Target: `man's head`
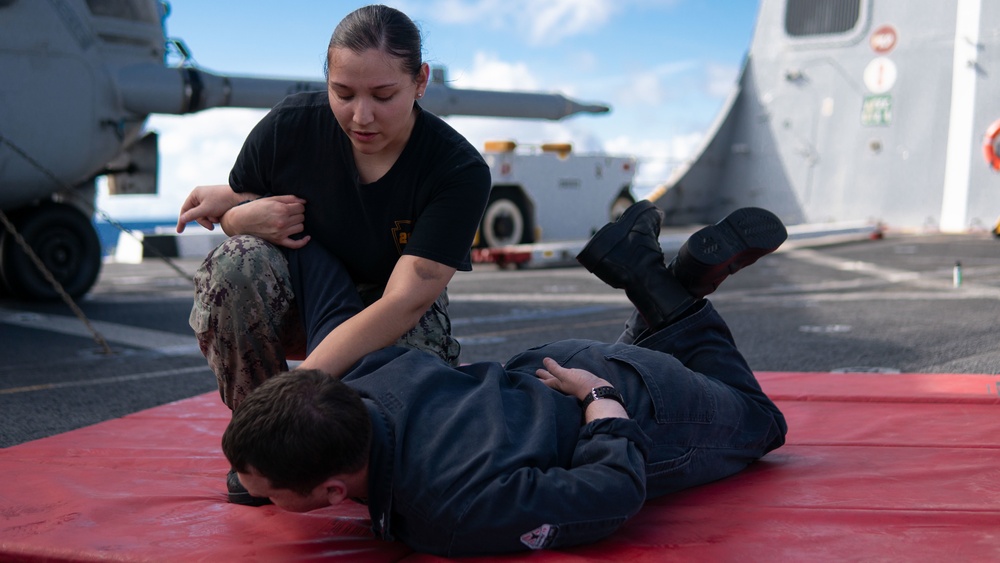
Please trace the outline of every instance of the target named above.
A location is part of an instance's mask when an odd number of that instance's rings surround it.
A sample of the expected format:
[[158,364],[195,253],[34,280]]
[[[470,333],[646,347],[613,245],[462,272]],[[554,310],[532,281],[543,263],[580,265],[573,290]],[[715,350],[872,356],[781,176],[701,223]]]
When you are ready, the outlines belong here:
[[[222,438],[222,449],[232,466],[241,476],[241,480],[252,480],[254,485],[251,494],[277,490],[287,490],[301,497],[314,495],[318,487],[337,476],[354,475],[366,468],[371,436],[371,423],[368,412],[358,393],[336,378],[317,370],[296,370],[274,376],[248,395],[236,410]],[[296,510],[291,505],[282,507]]]

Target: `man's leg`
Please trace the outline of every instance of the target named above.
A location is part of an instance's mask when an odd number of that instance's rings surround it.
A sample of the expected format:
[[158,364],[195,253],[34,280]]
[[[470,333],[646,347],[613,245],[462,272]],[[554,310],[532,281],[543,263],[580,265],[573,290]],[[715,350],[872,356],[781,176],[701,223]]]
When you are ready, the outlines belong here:
[[577,258],[589,270],[613,287],[623,288],[636,308],[618,342],[637,345],[670,354],[691,370],[707,374],[722,374],[719,380],[752,395],[764,397],[741,353],[737,350],[728,327],[704,297],[714,291],[727,277],[777,249],[788,236],[778,217],[767,211],[757,208],[740,208],[717,223],[700,229],[683,244],[677,256],[666,267],[658,241],[661,211],[648,201],[640,201],[628,209],[617,222],[608,224],[595,235]]
[[208,256],[194,276],[195,298],[189,322],[196,334],[200,347],[217,379],[222,400],[231,409],[235,409],[247,394],[269,377],[288,369],[286,357],[303,352],[305,348],[305,336],[295,303],[287,262],[278,248],[257,237],[242,235],[228,239]]
[[[609,378],[616,386],[621,385],[633,416],[651,441],[646,467],[647,494],[650,498],[714,481],[734,474],[784,443],[787,426],[784,416],[762,390],[749,366],[737,348],[725,323],[707,300],[701,300],[700,306],[675,323],[661,329],[639,341],[635,347],[597,348],[603,356],[589,358],[594,365],[612,371]],[[575,363],[581,368],[582,353]],[[643,382],[636,387],[636,374]],[[610,358],[612,362],[601,363],[603,358]]]
[[695,303],[695,298],[667,269],[658,240],[663,213],[649,200],[641,200],[627,209],[617,221],[606,225],[595,234],[576,258],[585,268],[610,286],[623,290],[648,326],[656,327],[668,324],[683,314],[685,310]]
[[648,333],[679,320],[695,309],[698,300],[713,292],[727,277],[777,249],[787,238],[785,227],[778,218],[768,211],[758,208],[740,208],[717,223],[700,229],[689,238],[669,265],[665,265],[658,239],[663,213],[651,202],[643,200],[630,207],[618,220],[603,227],[588,243],[577,257],[578,261],[608,285],[624,290],[636,309],[618,342],[630,344],[642,338]]
[[299,249],[282,249],[287,260],[299,315],[305,331],[306,354],[310,353],[332,330],[364,308],[364,304],[354,283],[343,264],[333,255],[318,243],[310,243]]
[[754,263],[760,258],[776,250],[787,238],[787,232],[781,221],[772,213],[761,208],[748,207],[735,210],[717,223],[703,228],[693,234],[682,246],[667,268],[696,297],[703,297],[714,292],[727,277]]
[[[297,250],[284,249],[292,276],[292,284],[306,333],[307,353],[311,352],[319,342],[337,326],[379,298],[384,288],[363,284],[355,285],[340,261],[319,245],[311,244]],[[415,327],[399,338],[395,345],[427,352],[438,356],[453,365],[457,365],[460,347],[458,343],[451,335],[451,326],[447,311],[448,299],[446,289],[422,317]]]
[[[728,327],[712,306],[702,298],[716,290],[727,277],[777,249],[787,239],[787,233],[780,220],[768,211],[757,208],[740,208],[716,224],[700,229],[687,240],[667,267],[668,274],[698,300],[681,316],[669,324],[651,327],[640,319],[631,321],[631,330],[635,335],[634,344],[673,355],[690,369],[701,373],[722,375],[717,379],[748,394],[765,398],[742,355],[737,349]],[[657,292],[659,288],[647,287],[643,291]]]
[[769,399],[763,392],[745,359],[738,349],[727,325],[709,301],[703,300],[697,310],[675,323],[651,333],[636,342],[637,346],[669,354],[690,370],[706,375],[742,393],[776,413],[778,412]]
[[785,239],[785,229],[771,213],[753,208],[739,210],[717,224],[698,231],[682,248],[681,257],[665,267],[656,239],[658,234],[651,221],[656,212],[648,202],[623,215],[627,222],[601,230],[581,254],[581,262],[608,284],[624,288],[636,308],[620,341],[665,354],[625,354],[621,358],[643,376],[651,405],[648,411],[656,414],[646,429],[655,444],[648,471],[650,495],[661,494],[727,476],[783,443],[786,427],[783,415],[763,392],[735,343],[727,326],[704,296],[714,291],[725,278],[777,248]]
[[640,313],[635,309],[625,323],[623,331],[616,342],[623,344],[634,344],[647,333],[648,326]]

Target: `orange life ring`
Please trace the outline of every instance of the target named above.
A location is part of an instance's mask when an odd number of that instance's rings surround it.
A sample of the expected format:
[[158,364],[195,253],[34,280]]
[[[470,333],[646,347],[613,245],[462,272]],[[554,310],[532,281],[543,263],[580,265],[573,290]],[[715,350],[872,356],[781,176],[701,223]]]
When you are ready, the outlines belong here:
[[997,137],[1000,136],[1000,118],[989,126],[984,137],[983,144],[983,150],[985,159],[992,169],[1000,171],[1000,156],[997,155],[996,144]]

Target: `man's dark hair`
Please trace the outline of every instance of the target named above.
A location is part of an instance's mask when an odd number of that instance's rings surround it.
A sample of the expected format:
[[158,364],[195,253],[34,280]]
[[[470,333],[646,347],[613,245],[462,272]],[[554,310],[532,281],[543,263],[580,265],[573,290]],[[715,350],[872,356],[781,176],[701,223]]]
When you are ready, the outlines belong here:
[[324,72],[328,77],[329,51],[335,48],[346,48],[355,53],[361,53],[370,49],[375,49],[401,60],[403,69],[415,78],[419,75],[422,64],[422,47],[420,31],[411,19],[401,11],[382,5],[370,5],[358,9],[346,16],[335,29],[331,37],[324,66]]
[[291,490],[305,495],[333,475],[356,472],[366,465],[370,445],[371,425],[368,411],[357,392],[336,378],[317,370],[295,370],[272,377],[247,396],[235,411],[222,437],[222,450],[235,470],[246,473],[250,466],[269,480],[272,487]]

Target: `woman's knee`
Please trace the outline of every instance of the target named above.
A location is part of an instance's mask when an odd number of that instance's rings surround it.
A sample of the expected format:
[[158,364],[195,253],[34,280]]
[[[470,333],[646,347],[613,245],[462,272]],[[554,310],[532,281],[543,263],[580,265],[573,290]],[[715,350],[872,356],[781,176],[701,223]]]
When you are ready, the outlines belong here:
[[250,235],[239,235],[227,239],[208,256],[195,275],[195,293],[211,292],[222,288],[227,292],[240,292],[257,289],[265,292],[276,284],[280,286],[287,286],[289,282],[288,265],[283,253],[277,247],[258,237]]
[[257,237],[249,235],[239,235],[226,240],[208,256],[194,275],[195,296],[190,323],[195,332],[202,332],[208,329],[211,317],[217,317],[220,311],[229,311],[231,315],[238,309],[262,307],[281,316],[291,307],[294,297],[290,282],[287,263],[283,254],[277,247]]

